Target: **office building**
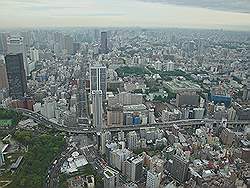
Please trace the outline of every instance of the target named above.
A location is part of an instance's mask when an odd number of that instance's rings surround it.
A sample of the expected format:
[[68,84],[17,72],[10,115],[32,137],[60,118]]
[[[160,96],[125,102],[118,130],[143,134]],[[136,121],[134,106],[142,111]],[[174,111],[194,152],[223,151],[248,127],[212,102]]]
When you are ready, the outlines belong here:
[[142,156],[138,156],[136,157],[132,157],[126,160],[123,165],[124,165],[122,170],[123,174],[127,176],[130,181],[135,182],[139,181],[142,178],[143,174],[143,158]]
[[232,107],[230,107],[227,112],[228,121],[235,121],[236,117],[236,110]]
[[125,132],[121,131],[117,133],[118,135],[118,141],[124,141],[125,137],[124,139],[124,133]]
[[107,41],[108,43],[107,36],[107,32],[101,32],[101,37],[100,52],[102,54],[104,54],[108,53],[108,46]]
[[106,150],[106,143],[110,142],[112,138],[111,134],[112,133],[108,131],[106,132],[102,132],[101,135],[101,149],[100,147],[101,151],[101,154],[105,154]]
[[198,106],[199,104],[199,95],[198,95],[195,93],[187,92],[183,92],[185,93],[178,93],[176,96],[176,105],[177,107],[189,105],[190,106]]
[[119,147],[117,143],[115,142],[108,142],[107,144],[106,142],[105,149],[105,153],[108,163],[111,164],[111,152],[114,150],[118,149]]
[[131,156],[132,152],[130,150],[123,148],[121,149],[113,150],[111,153],[111,163],[112,167],[119,169],[120,171],[122,170],[122,166],[123,162]]
[[48,119],[55,118],[56,103],[56,99],[51,97],[48,97],[43,99],[44,103],[42,107],[41,108],[41,114],[48,118]]
[[220,136],[222,143],[226,145],[230,145],[229,146],[233,144],[235,137],[235,136],[234,132],[227,128],[224,128],[221,133]]
[[204,114],[205,110],[204,108],[193,108],[193,118],[196,119],[203,119]]
[[188,169],[189,165],[187,160],[177,155],[174,155],[168,162],[168,169],[170,172],[171,176],[177,180],[182,183],[186,181],[187,179],[188,173]]
[[73,54],[75,54],[80,50],[80,46],[81,46],[79,42],[74,42],[73,45]]
[[92,91],[92,98],[93,114],[93,125],[96,129],[97,132],[100,132],[102,130],[103,126],[103,122],[102,115],[103,111],[102,106],[102,91],[100,90],[96,90]]
[[36,62],[39,61],[39,52],[36,48],[32,47],[31,49],[30,47],[30,58],[32,62]]
[[3,89],[9,88],[8,87],[8,83],[7,74],[5,62],[4,57],[3,55],[0,55],[0,90]]
[[68,55],[72,55],[73,53],[73,38],[69,35],[65,35],[64,38],[64,44],[65,42],[64,46],[66,51]]
[[164,65],[163,69],[166,71],[173,71],[174,69],[174,63],[171,61],[170,61],[165,64]]
[[97,65],[90,68],[90,86],[91,92],[95,90],[100,90],[102,91],[103,99],[106,99],[107,87],[107,77],[106,68],[105,66]]
[[126,92],[120,92],[120,93],[116,95],[112,95],[108,97],[108,105],[110,106],[114,106],[118,104],[125,105],[135,105],[142,104],[143,102],[143,95],[141,94],[134,94]]
[[147,123],[151,124],[154,124],[155,122],[155,120],[154,109],[149,109],[149,119],[148,117],[149,122]]
[[5,55],[7,51],[7,42],[8,34],[6,33],[0,33],[0,54],[1,54]]
[[153,170],[149,170],[147,173],[146,188],[158,188],[160,187],[161,177],[161,173],[159,173]]
[[24,66],[23,58],[23,54],[19,53],[20,54],[12,55],[6,55],[5,58],[7,75],[8,79],[9,89],[9,93],[12,98],[15,99],[23,97],[27,90],[27,84]]
[[110,167],[106,167],[104,170],[104,188],[115,188],[119,187],[119,172],[116,170]]
[[87,99],[86,86],[86,62],[84,62],[81,66],[80,68],[82,76],[80,77],[78,86],[77,99],[80,102],[77,105],[77,110],[78,122],[82,124],[87,125],[89,124],[88,115]]
[[24,40],[23,37],[21,37],[11,36],[7,38],[7,54],[15,55],[21,53],[23,58],[23,62],[26,75],[28,75],[28,67],[27,63],[26,54],[25,48],[23,40]]
[[128,148],[132,150],[137,148],[137,143],[138,139],[137,134],[135,131],[132,131],[128,133],[127,136],[127,144]]
[[119,105],[118,106],[108,107],[107,112],[107,126],[122,126],[123,124],[123,107]]

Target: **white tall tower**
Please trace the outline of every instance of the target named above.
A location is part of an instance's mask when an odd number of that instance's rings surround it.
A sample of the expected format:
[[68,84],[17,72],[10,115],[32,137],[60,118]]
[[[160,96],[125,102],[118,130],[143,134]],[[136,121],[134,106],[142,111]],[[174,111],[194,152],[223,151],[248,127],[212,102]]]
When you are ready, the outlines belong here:
[[107,85],[107,71],[105,66],[97,65],[90,68],[90,86],[91,92],[95,90],[100,90],[102,91],[103,99],[106,99]]

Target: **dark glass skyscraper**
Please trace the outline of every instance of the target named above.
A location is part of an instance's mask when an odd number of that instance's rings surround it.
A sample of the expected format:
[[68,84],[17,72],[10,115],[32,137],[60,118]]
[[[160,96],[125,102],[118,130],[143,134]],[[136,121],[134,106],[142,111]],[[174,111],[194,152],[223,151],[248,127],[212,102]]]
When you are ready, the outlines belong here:
[[108,53],[107,38],[107,32],[101,32],[101,38],[100,53],[106,54],[107,53]]
[[14,54],[10,54],[5,56],[6,68],[9,86],[9,92],[10,96],[14,99],[17,99],[23,97],[27,90],[27,84],[25,70],[24,68],[23,55],[22,53],[20,53],[13,55]]

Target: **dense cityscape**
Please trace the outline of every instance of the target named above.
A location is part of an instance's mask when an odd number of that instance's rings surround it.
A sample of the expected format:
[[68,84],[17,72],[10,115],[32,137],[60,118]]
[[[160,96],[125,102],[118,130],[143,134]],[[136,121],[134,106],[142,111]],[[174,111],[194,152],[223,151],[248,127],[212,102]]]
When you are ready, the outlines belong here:
[[231,188],[245,188],[250,187],[250,32],[204,29],[150,28],[131,27],[123,28],[105,28],[76,27],[68,28],[20,29],[2,30],[0,34],[0,167],[0,187],[19,188],[95,188],[143,188],[208,188],[212,187]]

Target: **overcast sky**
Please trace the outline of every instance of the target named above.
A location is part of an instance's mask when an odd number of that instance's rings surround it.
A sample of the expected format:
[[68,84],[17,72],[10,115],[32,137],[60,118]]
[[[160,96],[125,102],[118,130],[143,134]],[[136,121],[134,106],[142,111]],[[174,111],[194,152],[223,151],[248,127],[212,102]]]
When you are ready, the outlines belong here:
[[225,28],[250,30],[250,0],[0,0],[0,28],[11,27],[26,27],[49,26],[130,26],[157,27],[187,27],[210,28]]

